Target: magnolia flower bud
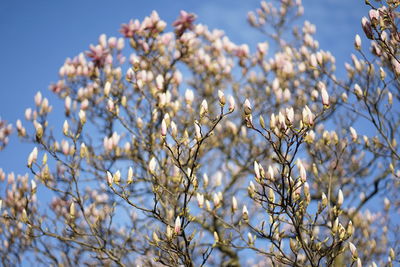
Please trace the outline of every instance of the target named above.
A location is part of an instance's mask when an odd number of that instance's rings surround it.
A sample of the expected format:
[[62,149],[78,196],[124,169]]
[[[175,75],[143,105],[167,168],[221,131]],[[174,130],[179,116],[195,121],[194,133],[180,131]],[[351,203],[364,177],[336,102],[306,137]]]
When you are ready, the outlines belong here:
[[294,120],[294,111],[292,107],[288,108],[285,109],[286,118],[288,125],[292,125]]
[[234,111],[235,107],[235,101],[233,97],[234,96],[229,96],[229,110],[230,112]]
[[153,174],[156,168],[156,159],[153,157],[152,157],[148,165],[149,171],[152,175]]
[[392,260],[390,261],[394,261],[396,256],[395,253],[394,249],[391,247],[389,251],[389,258]]
[[191,105],[194,99],[194,94],[192,90],[188,89],[185,92],[185,100],[188,105]]
[[165,119],[163,119],[161,125],[161,136],[164,137],[167,135],[167,125],[165,121]]
[[200,140],[202,138],[201,129],[198,123],[199,122],[195,122],[194,124],[195,130],[195,136],[197,140]]
[[46,165],[47,163],[47,158],[48,160],[47,155],[47,153],[44,153],[42,160],[42,165]]
[[370,9],[372,10],[369,10],[369,17],[371,21],[372,24],[375,25],[379,22],[380,15],[378,10],[374,9]]
[[83,158],[87,157],[88,155],[87,147],[86,147],[85,143],[82,143],[80,147],[80,157]]
[[113,177],[113,181],[118,185],[121,179],[121,174],[119,170],[118,170],[114,173]]
[[174,230],[175,234],[178,235],[180,233],[181,229],[181,220],[179,216],[178,216],[175,221]]
[[40,140],[43,136],[43,126],[39,123],[35,123],[34,126],[35,126],[36,134],[36,138]]
[[220,199],[217,193],[214,193],[213,198],[214,205],[217,209],[220,205]]
[[277,123],[275,114],[271,114],[270,121],[270,128],[273,129],[275,128]]
[[79,112],[79,117],[81,125],[85,124],[86,122],[86,115],[85,111],[81,110]]
[[361,88],[358,84],[355,84],[354,88],[354,92],[358,99],[361,99],[363,95],[363,92]]
[[224,93],[220,90],[218,90],[218,97],[221,108],[222,107],[225,105],[226,101],[226,99]]
[[208,104],[206,100],[204,99],[201,104],[200,109],[200,117],[204,116],[207,112],[208,114]]
[[349,248],[351,252],[353,259],[357,259],[358,257],[357,249],[356,249],[355,245],[351,242],[349,242]]
[[272,205],[275,201],[275,193],[273,189],[271,188],[269,188],[268,195],[268,199],[270,203],[271,201]]
[[157,74],[156,81],[156,86],[158,90],[159,90],[163,89],[164,79],[164,77],[163,76],[159,74],[158,76]]
[[29,155],[28,158],[28,167],[31,168],[33,163],[35,163],[37,159],[38,154],[38,150],[36,146]]
[[254,245],[254,241],[255,241],[251,233],[249,231],[248,235],[247,233],[248,241],[251,246]]
[[388,104],[391,105],[393,104],[393,96],[391,92],[388,92]]
[[373,39],[373,33],[372,29],[371,24],[367,18],[365,17],[363,17],[361,21],[363,30],[365,34],[368,39]]
[[320,211],[322,211],[327,206],[328,202],[327,198],[325,194],[326,193],[322,193],[322,198],[320,204]]
[[133,171],[132,167],[129,167],[128,172],[127,183],[128,185],[132,183],[133,181]]
[[272,180],[270,181],[274,181],[275,180],[274,175],[274,171],[272,166],[269,166],[268,169],[267,175],[267,179]]
[[250,102],[248,99],[246,99],[243,105],[245,115],[247,116],[251,114],[252,110]]
[[324,108],[328,108],[330,104],[329,97],[328,93],[325,87],[325,86],[321,88],[321,93],[322,101]]
[[204,188],[206,188],[208,186],[209,180],[208,176],[205,172],[203,175],[203,180]]
[[178,130],[176,125],[174,121],[171,121],[170,125],[171,131],[171,133],[172,137],[176,138],[175,137],[177,136]]
[[108,81],[107,81],[104,86],[104,93],[105,97],[108,97],[110,93],[111,87],[111,83]]
[[304,184],[305,183],[307,178],[306,173],[306,171],[301,161],[299,159],[298,164],[298,166],[301,180]]
[[204,195],[203,195],[199,193],[197,193],[197,196],[196,196],[199,208],[203,208],[204,202]]
[[231,206],[232,213],[235,213],[237,211],[238,207],[237,201],[234,195],[232,198],[232,208]]
[[349,221],[346,231],[346,232],[349,237],[353,235],[354,231],[354,229],[352,221]]
[[264,119],[261,114],[259,117],[259,121],[262,128],[265,129],[266,129],[266,127]]
[[42,97],[41,92],[37,92],[34,98],[35,104],[36,106],[40,106],[40,105],[42,101]]
[[260,175],[260,170],[259,165],[257,161],[255,161],[254,164],[254,171],[257,179],[259,180],[261,176]]
[[336,234],[337,230],[338,232],[339,222],[339,218],[337,217],[334,222],[332,226],[331,230],[333,234]]
[[25,223],[29,222],[28,221],[28,217],[25,207],[22,211],[21,217],[21,221]]
[[63,134],[67,136],[68,135],[69,125],[67,121],[68,120],[65,120],[63,126]]
[[37,185],[35,181],[33,180],[31,180],[31,194],[34,195],[36,193],[37,189]]
[[356,51],[357,50],[361,50],[361,39],[359,35],[357,34],[356,34],[354,43]]
[[355,142],[357,140],[358,136],[356,130],[352,127],[349,128],[352,138],[352,141]]
[[339,207],[343,204],[344,198],[343,193],[341,189],[339,189],[337,201],[338,208]]
[[249,218],[248,210],[247,209],[246,205],[244,205],[242,211],[242,216],[243,220],[247,222]]
[[302,119],[304,124],[310,126],[312,126],[314,123],[314,115],[311,111],[307,105],[306,105],[303,110],[302,113]]
[[108,170],[107,173],[107,182],[109,186],[112,186],[113,184],[113,176]]
[[69,212],[70,216],[72,219],[75,218],[75,202],[71,202]]

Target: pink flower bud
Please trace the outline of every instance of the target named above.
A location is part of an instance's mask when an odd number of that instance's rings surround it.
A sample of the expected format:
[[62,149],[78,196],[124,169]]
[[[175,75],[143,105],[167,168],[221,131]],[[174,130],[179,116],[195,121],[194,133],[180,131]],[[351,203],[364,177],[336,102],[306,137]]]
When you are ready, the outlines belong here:
[[167,126],[165,120],[166,119],[163,119],[161,125],[161,134],[164,138],[167,134]]
[[362,23],[362,27],[365,34],[368,39],[373,39],[373,34],[370,22],[369,21],[366,17],[363,17],[361,23]]
[[178,216],[175,221],[174,230],[175,234],[179,235],[178,234],[180,233],[181,229],[181,220],[179,216]]
[[328,93],[325,87],[325,86],[321,88],[321,94],[322,102],[324,107],[329,107],[330,104],[329,97]]
[[380,16],[379,11],[375,9],[371,9],[370,11],[369,9],[369,16],[370,20],[374,26],[375,25],[379,22],[379,20]]

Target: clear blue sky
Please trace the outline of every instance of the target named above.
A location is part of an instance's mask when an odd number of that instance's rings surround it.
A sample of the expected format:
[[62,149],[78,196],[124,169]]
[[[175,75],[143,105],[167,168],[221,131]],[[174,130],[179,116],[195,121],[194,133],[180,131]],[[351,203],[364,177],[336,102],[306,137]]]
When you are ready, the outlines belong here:
[[[0,117],[14,123],[19,118],[23,118],[24,110],[33,105],[33,96],[39,90],[48,98],[55,108],[57,116],[63,108],[55,106],[61,104],[47,89],[50,82],[57,80],[58,69],[63,63],[66,57],[72,57],[87,49],[90,43],[95,43],[101,33],[118,36],[119,25],[134,17],[141,19],[153,10],[157,10],[163,20],[170,24],[178,15],[181,9],[196,13],[199,21],[211,28],[223,29],[231,39],[237,43],[255,43],[262,40],[262,36],[247,26],[246,19],[247,12],[256,8],[259,2],[255,0],[205,0],[201,1],[185,0],[120,0],[116,1],[94,0],[79,1],[75,0],[64,1],[38,0],[0,0],[0,32],[1,36],[0,47]],[[338,69],[343,67],[344,62],[354,50],[352,45],[355,33],[361,33],[360,18],[368,13],[363,0],[303,0],[305,8],[305,18],[317,25],[316,37],[322,49],[329,50],[336,56]],[[10,144],[0,155],[0,167],[7,171],[26,172],[26,160],[31,148],[20,144],[16,138],[12,138]]]

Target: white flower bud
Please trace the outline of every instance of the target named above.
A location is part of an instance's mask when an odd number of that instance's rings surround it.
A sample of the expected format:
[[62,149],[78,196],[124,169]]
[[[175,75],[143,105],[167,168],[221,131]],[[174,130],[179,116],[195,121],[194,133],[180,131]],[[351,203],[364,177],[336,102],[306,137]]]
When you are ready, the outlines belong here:
[[203,195],[199,193],[198,192],[196,196],[199,208],[203,208],[204,202],[204,195]]
[[63,134],[67,136],[68,135],[69,125],[67,120],[65,120],[63,126]]
[[349,128],[352,138],[352,141],[355,142],[357,140],[358,136],[356,130],[352,127]]
[[252,111],[251,105],[249,100],[247,99],[246,99],[243,105],[245,115],[250,115]]
[[339,189],[338,195],[337,204],[339,207],[343,204],[344,198],[343,193],[341,189]]
[[128,172],[127,183],[130,184],[133,182],[133,171],[132,167],[129,167]]
[[112,186],[113,184],[113,176],[108,170],[107,173],[107,182],[109,186]]
[[108,97],[110,93],[111,87],[111,83],[108,81],[107,81],[104,86],[104,93],[105,97]]
[[236,199],[234,195],[232,198],[232,213],[235,213],[237,211],[238,207],[237,199]]
[[361,50],[361,39],[359,35],[357,34],[356,34],[354,43],[356,51],[357,50]]
[[235,107],[235,101],[233,97],[233,96],[230,95],[228,101],[229,99],[229,110],[230,112],[234,111]]
[[221,106],[223,107],[225,105],[226,101],[225,95],[224,95],[223,91],[219,90],[218,91],[218,97],[220,105]]
[[79,116],[80,122],[82,125],[86,123],[86,115],[85,111],[81,110],[79,112]]
[[156,164],[157,164],[156,160],[153,156],[150,161],[148,166],[149,170],[150,173],[153,174],[156,168]]

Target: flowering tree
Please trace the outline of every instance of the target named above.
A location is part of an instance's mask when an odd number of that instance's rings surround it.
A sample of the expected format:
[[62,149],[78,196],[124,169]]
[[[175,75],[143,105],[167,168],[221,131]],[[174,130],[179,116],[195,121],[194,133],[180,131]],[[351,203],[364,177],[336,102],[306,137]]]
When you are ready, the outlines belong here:
[[[399,137],[400,67],[397,1],[388,1],[380,6],[367,2],[371,9],[361,24],[366,39],[370,39],[369,47],[363,47],[359,34],[355,38],[355,53],[346,65],[347,78],[340,80],[335,75],[335,58],[330,52],[321,50],[313,36],[316,27],[307,21],[301,26],[295,21],[304,12],[300,1],[282,0],[273,3],[261,2],[259,9],[247,15],[250,25],[264,34],[267,40],[251,50],[247,44],[236,45],[222,32],[196,23],[196,15],[182,11],[173,25],[173,32],[166,32],[166,23],[154,12],[142,21],[133,20],[121,27],[122,38],[100,36],[98,43],[72,59],[67,59],[59,72],[60,80],[49,87],[64,102],[65,120],[62,129],[53,128],[47,120],[53,106],[39,93],[34,97],[35,107],[26,110],[24,126],[20,119],[16,123],[16,131],[22,140],[36,145],[26,160],[30,175],[18,176],[0,171],[2,184],[0,228],[2,264],[6,266],[30,259],[45,265],[168,266],[344,266],[387,266],[399,264],[399,202],[400,151],[397,144]],[[11,127],[0,121],[0,148],[6,144]]]

